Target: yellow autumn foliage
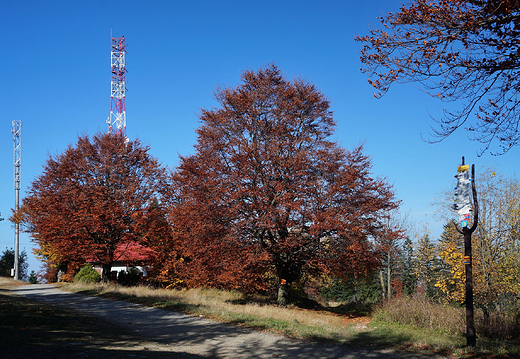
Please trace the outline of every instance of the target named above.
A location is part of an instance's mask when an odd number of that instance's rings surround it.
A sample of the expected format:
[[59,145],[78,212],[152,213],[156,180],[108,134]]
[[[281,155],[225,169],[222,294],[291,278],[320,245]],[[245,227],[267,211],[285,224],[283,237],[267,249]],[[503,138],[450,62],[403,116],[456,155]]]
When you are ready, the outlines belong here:
[[464,302],[465,284],[465,270],[463,262],[464,260],[464,256],[460,249],[453,243],[448,243],[444,245],[441,244],[439,254],[441,259],[450,269],[449,274],[439,278],[438,279],[435,285],[437,287],[445,294],[448,301]]
[[[494,169],[486,169],[476,179],[479,209],[479,222],[476,230],[472,236],[472,257],[474,302],[477,306],[486,307],[490,309],[498,305],[499,299],[505,295],[520,299],[520,185],[516,178],[505,178]],[[446,301],[464,302],[465,292],[465,273],[463,239],[462,235],[458,233],[453,224],[448,224],[438,245],[438,253],[441,263],[439,272],[435,286],[444,293]]]

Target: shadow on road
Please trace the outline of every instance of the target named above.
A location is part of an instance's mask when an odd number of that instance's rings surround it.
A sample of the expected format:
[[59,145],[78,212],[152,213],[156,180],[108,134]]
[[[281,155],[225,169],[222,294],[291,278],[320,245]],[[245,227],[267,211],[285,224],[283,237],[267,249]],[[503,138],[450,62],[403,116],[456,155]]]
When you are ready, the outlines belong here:
[[135,335],[127,329],[113,323],[105,321],[99,318],[34,301],[26,298],[10,295],[10,291],[0,288],[0,339],[1,357],[8,358],[40,359],[51,358],[67,358],[71,357],[86,358],[170,358],[174,357],[191,358],[199,358],[203,356],[182,352],[177,352],[165,346],[158,346]]
[[[32,358],[36,347],[44,353],[60,350],[97,358],[132,357],[160,358],[168,356],[172,357],[253,358],[287,357],[300,358],[368,358],[380,359],[425,357],[406,353],[396,353],[382,349],[383,339],[367,333],[363,339],[368,344],[366,348],[355,348],[344,345],[319,344],[290,339],[283,336],[236,327],[196,317],[126,302],[97,297],[83,295],[62,291],[50,285],[28,285],[10,288],[7,292],[0,289],[0,296],[3,302],[14,302],[18,307],[12,312],[19,312],[18,316],[25,319],[19,323],[15,317],[7,315],[11,320],[0,324],[0,338],[15,332],[18,337],[11,342],[0,343],[23,349],[30,345],[33,353],[17,357]],[[12,295],[17,295],[18,300],[12,301]],[[2,309],[2,316],[6,315],[6,311]],[[62,357],[56,354],[49,357]],[[37,358],[46,358],[44,354]],[[402,338],[404,343],[408,338]]]

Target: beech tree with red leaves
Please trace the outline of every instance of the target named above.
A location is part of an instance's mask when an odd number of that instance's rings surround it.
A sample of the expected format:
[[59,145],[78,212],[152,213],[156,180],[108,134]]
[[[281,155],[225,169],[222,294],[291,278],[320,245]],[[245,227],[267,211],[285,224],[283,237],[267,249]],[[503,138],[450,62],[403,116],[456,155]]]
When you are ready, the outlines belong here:
[[177,245],[173,238],[172,225],[168,222],[165,203],[160,203],[158,200],[154,199],[151,204],[143,213],[146,220],[141,221],[135,228],[135,232],[139,233],[140,242],[145,248],[153,250],[148,253],[148,281],[158,285],[169,284],[169,275],[176,273],[175,266],[176,261],[170,259],[176,257],[179,250]]
[[37,253],[43,260],[55,266],[66,267],[66,277],[70,280],[78,269],[85,264],[88,259],[102,262],[102,280],[109,281],[112,264],[115,260],[116,248],[132,241],[142,242],[142,233],[151,226],[147,213],[155,201],[160,200],[167,191],[166,170],[148,152],[150,148],[142,146],[138,140],[126,142],[124,136],[107,134],[97,134],[91,140],[86,136],[80,136],[74,148],[70,145],[63,154],[49,157],[40,176],[33,181],[20,209],[19,218],[38,246]]
[[393,83],[415,82],[422,84],[429,94],[444,101],[461,101],[462,109],[452,112],[445,110],[445,117],[435,120],[438,124],[432,128],[433,136],[430,142],[438,142],[462,127],[473,134],[472,139],[484,144],[482,153],[490,149],[491,144],[498,142],[500,150],[495,153],[504,153],[520,143],[520,106],[518,102],[520,58],[520,2],[516,0],[413,0],[407,5],[402,5],[400,11],[379,18],[382,28],[371,30],[369,35],[357,37],[356,40],[364,44],[361,54],[362,71],[369,74],[369,83],[378,90],[376,97],[384,95]]
[[329,101],[311,84],[299,79],[288,82],[274,64],[257,72],[247,71],[242,75],[242,83],[235,88],[219,89],[215,95],[220,107],[202,111],[195,154],[180,159],[180,164],[173,178],[176,202],[170,212],[170,221],[175,224],[175,236],[183,248],[183,271],[192,270],[182,278],[188,286],[205,285],[226,286],[226,282],[239,287],[241,283],[265,284],[273,273],[278,284],[278,304],[284,305],[288,303],[291,284],[301,279],[304,273],[361,274],[381,264],[376,242],[389,209],[396,208],[398,204],[391,187],[384,178],[375,178],[370,174],[371,162],[362,152],[362,145],[349,152],[329,140],[335,127]]

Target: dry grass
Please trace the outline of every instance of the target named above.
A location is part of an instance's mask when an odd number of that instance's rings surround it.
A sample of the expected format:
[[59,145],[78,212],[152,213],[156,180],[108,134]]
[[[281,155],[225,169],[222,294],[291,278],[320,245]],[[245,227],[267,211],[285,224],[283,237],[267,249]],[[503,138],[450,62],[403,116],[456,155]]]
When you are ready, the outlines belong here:
[[27,282],[17,281],[16,282],[13,278],[5,277],[0,277],[0,286],[7,286],[18,285],[22,285],[27,284]]
[[[197,307],[211,308],[216,311],[231,312],[263,318],[275,318],[280,320],[297,321],[303,324],[312,325],[341,325],[342,321],[341,317],[331,313],[321,312],[315,312],[307,310],[297,309],[293,307],[284,308],[265,303],[265,299],[258,297],[247,297],[240,293],[213,289],[208,289],[198,288],[186,290],[153,289],[145,286],[131,287],[124,287],[111,284],[101,284],[99,285],[88,285],[89,290],[95,289],[100,294],[106,293],[119,294],[123,296],[131,296],[139,298],[147,298],[157,302],[179,302]],[[68,286],[71,291],[80,291],[86,287],[82,284],[73,283]]]
[[436,304],[429,301],[423,296],[414,296],[412,297],[405,296],[392,298],[392,300],[383,302],[380,307],[375,313],[375,317],[379,320],[390,323],[395,323],[444,332],[452,334],[459,334],[465,332],[465,313],[463,308],[456,308],[448,306]]
[[5,277],[0,277],[0,285],[5,285],[10,284],[14,282],[13,280]]
[[416,349],[431,348],[432,352],[438,348],[453,347],[458,342],[445,333],[433,333],[427,330],[418,330],[414,327],[398,326],[381,322],[371,324],[371,318],[343,311],[344,306],[328,307],[312,310],[291,306],[282,308],[268,302],[265,298],[259,297],[253,298],[240,293],[210,289],[171,290],[153,289],[146,287],[122,287],[111,284],[69,284],[64,287],[72,291],[130,301],[152,306],[184,312],[194,315],[200,315],[236,325],[246,326],[266,331],[281,333],[296,338],[373,348],[376,347]]
[[[412,297],[405,297],[393,298],[389,301],[385,301],[376,312],[373,317],[385,322],[411,326],[444,332],[454,335],[463,335],[466,331],[466,326],[465,307],[456,307],[438,304],[430,302],[423,296],[414,296]],[[516,340],[520,339],[520,314],[512,312],[491,312],[487,324],[484,320],[484,316],[483,311],[477,308],[474,313],[475,317],[475,327],[480,338]]]
[[520,314],[517,309],[516,311],[495,311],[490,313],[488,321],[484,320],[484,312],[480,309],[475,309],[475,324],[477,331],[490,340],[497,339],[506,339],[520,341]]
[[189,314],[200,315],[239,325],[244,325],[261,329],[281,332],[295,337],[339,341],[348,340],[361,329],[369,330],[366,325],[370,318],[335,313],[325,310],[308,310],[295,307],[289,307],[283,308],[267,302],[265,298],[246,296],[240,293],[210,289],[171,290],[163,289],[154,289],[143,286],[135,287],[123,287],[112,284],[78,284],[74,283],[66,285],[67,290],[99,295],[114,298],[136,301],[143,304],[188,312]]

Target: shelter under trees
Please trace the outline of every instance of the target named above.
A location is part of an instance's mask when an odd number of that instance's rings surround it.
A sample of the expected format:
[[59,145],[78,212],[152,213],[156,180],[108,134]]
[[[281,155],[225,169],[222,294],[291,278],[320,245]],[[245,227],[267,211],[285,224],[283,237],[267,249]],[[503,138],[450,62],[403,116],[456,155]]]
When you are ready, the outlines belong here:
[[520,106],[518,102],[520,58],[520,2],[516,0],[412,0],[398,11],[379,18],[382,28],[370,30],[370,35],[357,37],[356,40],[364,44],[361,53],[362,71],[369,74],[369,83],[378,91],[377,98],[387,92],[392,84],[409,82],[420,83],[430,95],[447,102],[456,101],[462,105],[461,109],[453,112],[445,111],[445,117],[436,120],[437,125],[433,127],[432,143],[441,140],[461,127],[473,134],[473,139],[484,144],[483,151],[488,150],[492,144],[498,142],[502,154],[520,143]]
[[90,139],[86,136],[80,136],[75,146],[69,146],[65,152],[59,155],[49,157],[40,176],[32,184],[18,214],[14,214],[15,220],[21,220],[27,231],[38,246],[37,253],[45,262],[65,270],[66,274],[65,280],[71,280],[77,270],[85,264],[87,260],[94,258],[102,263],[102,279],[108,281],[118,246],[134,241],[141,242],[143,232],[150,228],[150,220],[146,214],[154,203],[162,198],[167,188],[165,169],[148,153],[149,148],[144,146],[137,140],[126,143],[124,136],[108,134],[99,134]]
[[385,224],[389,211],[399,206],[391,187],[384,178],[376,178],[370,173],[371,165],[361,146],[348,151],[329,140],[335,127],[329,101],[311,84],[299,79],[287,81],[275,65],[256,71],[246,71],[242,76],[242,82],[238,87],[219,89],[215,95],[220,107],[202,110],[195,154],[182,158],[174,176],[175,204],[169,212],[170,222],[175,224],[174,236],[180,247],[173,259],[172,276],[187,286],[211,286],[246,289],[266,289],[268,285],[278,286],[278,301],[282,306],[288,302],[292,283],[305,279],[305,275],[322,272],[344,276],[363,274],[379,266],[381,262],[377,242],[385,235],[395,235]]

